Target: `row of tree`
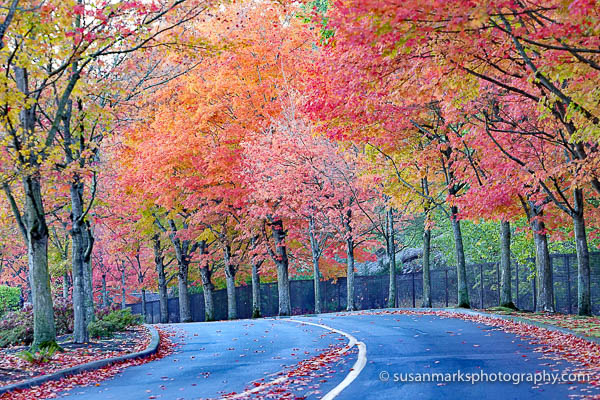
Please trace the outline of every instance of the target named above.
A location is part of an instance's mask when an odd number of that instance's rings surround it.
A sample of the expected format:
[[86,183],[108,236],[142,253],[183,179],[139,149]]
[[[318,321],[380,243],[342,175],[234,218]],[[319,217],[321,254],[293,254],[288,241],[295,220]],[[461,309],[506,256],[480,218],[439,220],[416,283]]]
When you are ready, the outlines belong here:
[[[186,0],[143,2],[54,1],[12,0],[6,5],[0,30],[2,147],[0,163],[5,198],[0,227],[5,242],[0,273],[15,276],[30,288],[35,318],[35,347],[54,342],[51,287],[62,283],[62,296],[72,296],[75,313],[74,341],[87,342],[87,325],[93,320],[95,303],[106,305],[118,290],[124,306],[131,288],[159,291],[162,317],[167,318],[167,291],[176,279],[181,321],[191,321],[189,286],[199,281],[204,295],[206,320],[214,319],[213,289],[222,284],[228,289],[228,318],[236,318],[235,284],[249,279],[253,287],[253,315],[260,316],[260,279],[277,279],[280,315],[290,315],[289,274],[326,278],[347,275],[348,310],[354,309],[355,261],[372,258],[375,248],[383,246],[390,261],[389,305],[395,302],[396,251],[408,243],[402,233],[408,226],[423,222],[423,306],[431,307],[431,243],[436,215],[445,214],[452,228],[460,307],[469,307],[462,221],[497,220],[501,239],[501,305],[513,307],[511,289],[511,225],[526,219],[535,249],[538,310],[555,311],[548,238],[573,236],[578,258],[578,313],[591,314],[590,266],[587,231],[596,227],[599,185],[597,175],[599,27],[593,1],[528,2],[489,0],[476,5],[469,2],[408,1],[398,4],[362,0],[330,5],[322,1],[298,3],[249,1],[235,4],[217,4]],[[320,312],[319,284],[315,284],[315,310]]]

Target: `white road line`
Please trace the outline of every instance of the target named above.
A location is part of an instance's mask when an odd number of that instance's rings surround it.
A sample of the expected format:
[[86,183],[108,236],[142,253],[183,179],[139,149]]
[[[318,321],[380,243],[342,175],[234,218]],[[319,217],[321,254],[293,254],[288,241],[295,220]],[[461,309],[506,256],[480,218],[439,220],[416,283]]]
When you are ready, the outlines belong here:
[[359,351],[357,359],[350,372],[343,381],[330,391],[326,395],[322,397],[322,400],[331,400],[338,396],[339,394],[355,380],[366,365],[367,357],[366,345],[362,342],[358,341],[353,335],[337,329],[324,325],[301,320],[289,319],[284,320],[316,326],[343,335],[349,339],[349,344],[339,353],[341,354],[355,345],[357,345]]
[[[287,319],[276,319],[279,321],[286,321],[315,326],[345,336],[349,341],[347,345],[339,351],[340,355],[351,349],[352,347],[357,346],[359,351],[357,359],[350,371],[343,381],[322,397],[322,400],[331,400],[336,397],[356,379],[366,364],[367,359],[366,354],[366,345],[362,342],[358,341],[354,336],[343,331],[324,325],[301,320],[285,318]],[[251,389],[235,395],[224,397],[227,399],[236,399],[243,398],[251,394],[262,390],[267,387],[276,385],[288,379],[286,375]]]

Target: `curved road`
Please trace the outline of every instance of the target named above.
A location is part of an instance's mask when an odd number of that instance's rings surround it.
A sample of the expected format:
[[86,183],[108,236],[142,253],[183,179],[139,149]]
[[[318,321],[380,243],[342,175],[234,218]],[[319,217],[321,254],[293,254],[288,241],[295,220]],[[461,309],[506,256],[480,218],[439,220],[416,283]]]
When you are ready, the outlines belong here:
[[[472,322],[451,318],[446,319],[430,315],[374,315],[359,312],[351,314],[326,314],[292,319],[327,326],[351,335],[366,345],[366,364],[355,379],[342,391],[336,399],[463,399],[563,399],[576,394],[600,394],[600,391],[588,392],[589,386],[569,383],[497,382],[470,383],[466,374],[475,374],[480,378],[498,373],[523,380],[530,378],[557,375],[573,370],[574,366],[564,361],[543,358],[543,353],[534,351],[536,347],[514,335]],[[221,398],[227,394],[264,388],[252,398],[286,398],[297,399],[320,398],[340,384],[351,373],[359,354],[355,346],[324,368],[311,372],[303,379],[288,378],[289,372],[297,367],[307,365],[302,361],[342,347],[348,342],[348,338],[320,327],[282,319],[261,319],[167,325],[177,333],[176,338],[181,344],[176,353],[161,360],[126,369],[114,378],[91,387],[77,388],[63,395],[80,399],[178,399]],[[434,382],[406,382],[412,372],[414,380],[427,378],[426,374],[450,374],[462,382],[441,382],[441,375],[433,376]],[[261,386],[274,379],[284,380],[286,385]],[[281,391],[285,386],[290,392]]]

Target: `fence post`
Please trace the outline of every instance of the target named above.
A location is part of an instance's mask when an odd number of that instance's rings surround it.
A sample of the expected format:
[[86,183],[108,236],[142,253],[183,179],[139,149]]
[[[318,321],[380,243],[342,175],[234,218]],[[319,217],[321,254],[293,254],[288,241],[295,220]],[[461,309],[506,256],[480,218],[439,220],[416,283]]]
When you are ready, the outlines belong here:
[[480,275],[480,301],[481,309],[485,308],[484,307],[484,301],[483,299],[484,295],[484,291],[483,284],[484,286],[483,277],[483,264],[481,264],[479,265]]
[[564,257],[564,265],[566,269],[567,277],[567,295],[568,313],[572,315],[572,302],[571,297],[570,266],[570,258],[567,254]]
[[449,304],[448,289],[448,269],[445,269],[445,304],[447,308]]

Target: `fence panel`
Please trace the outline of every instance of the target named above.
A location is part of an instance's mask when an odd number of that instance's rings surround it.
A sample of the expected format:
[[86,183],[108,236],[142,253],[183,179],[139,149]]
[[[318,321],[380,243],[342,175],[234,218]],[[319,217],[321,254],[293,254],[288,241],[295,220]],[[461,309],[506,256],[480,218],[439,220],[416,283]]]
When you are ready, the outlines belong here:
[[[556,311],[566,313],[577,313],[577,258],[575,254],[551,254],[551,261],[553,272],[553,284]],[[472,307],[484,308],[499,305],[499,283],[500,277],[499,262],[467,265],[467,283]],[[536,281],[534,277],[534,260],[527,260],[523,263],[513,263],[511,270],[513,303],[520,309],[534,311],[536,303]],[[355,302],[358,309],[373,309],[387,307],[389,275],[355,276]],[[455,267],[445,267],[431,270],[431,286],[432,306],[443,307],[457,305],[457,283]],[[422,303],[423,284],[421,271],[396,275],[397,303],[399,307],[420,307]],[[346,309],[346,277],[337,279],[320,281],[321,291],[321,307],[323,312],[334,312]],[[310,280],[291,280],[290,285],[290,294],[293,314],[305,314],[314,312],[314,281]],[[261,287],[261,316],[274,316],[278,314],[278,292],[276,283],[263,283]],[[594,252],[590,254],[591,274],[592,310],[597,316],[600,312],[600,252]],[[252,286],[245,285],[236,288],[238,318],[250,318],[252,314]],[[216,319],[227,319],[227,298],[225,290],[215,290],[213,294]],[[205,316],[203,293],[191,295],[191,312],[193,321],[203,321]],[[146,303],[145,320],[149,323],[160,323],[160,307],[158,301],[150,301]],[[168,303],[168,322],[179,322],[179,304],[177,298],[169,298]],[[134,314],[142,314],[141,303],[128,304]]]

